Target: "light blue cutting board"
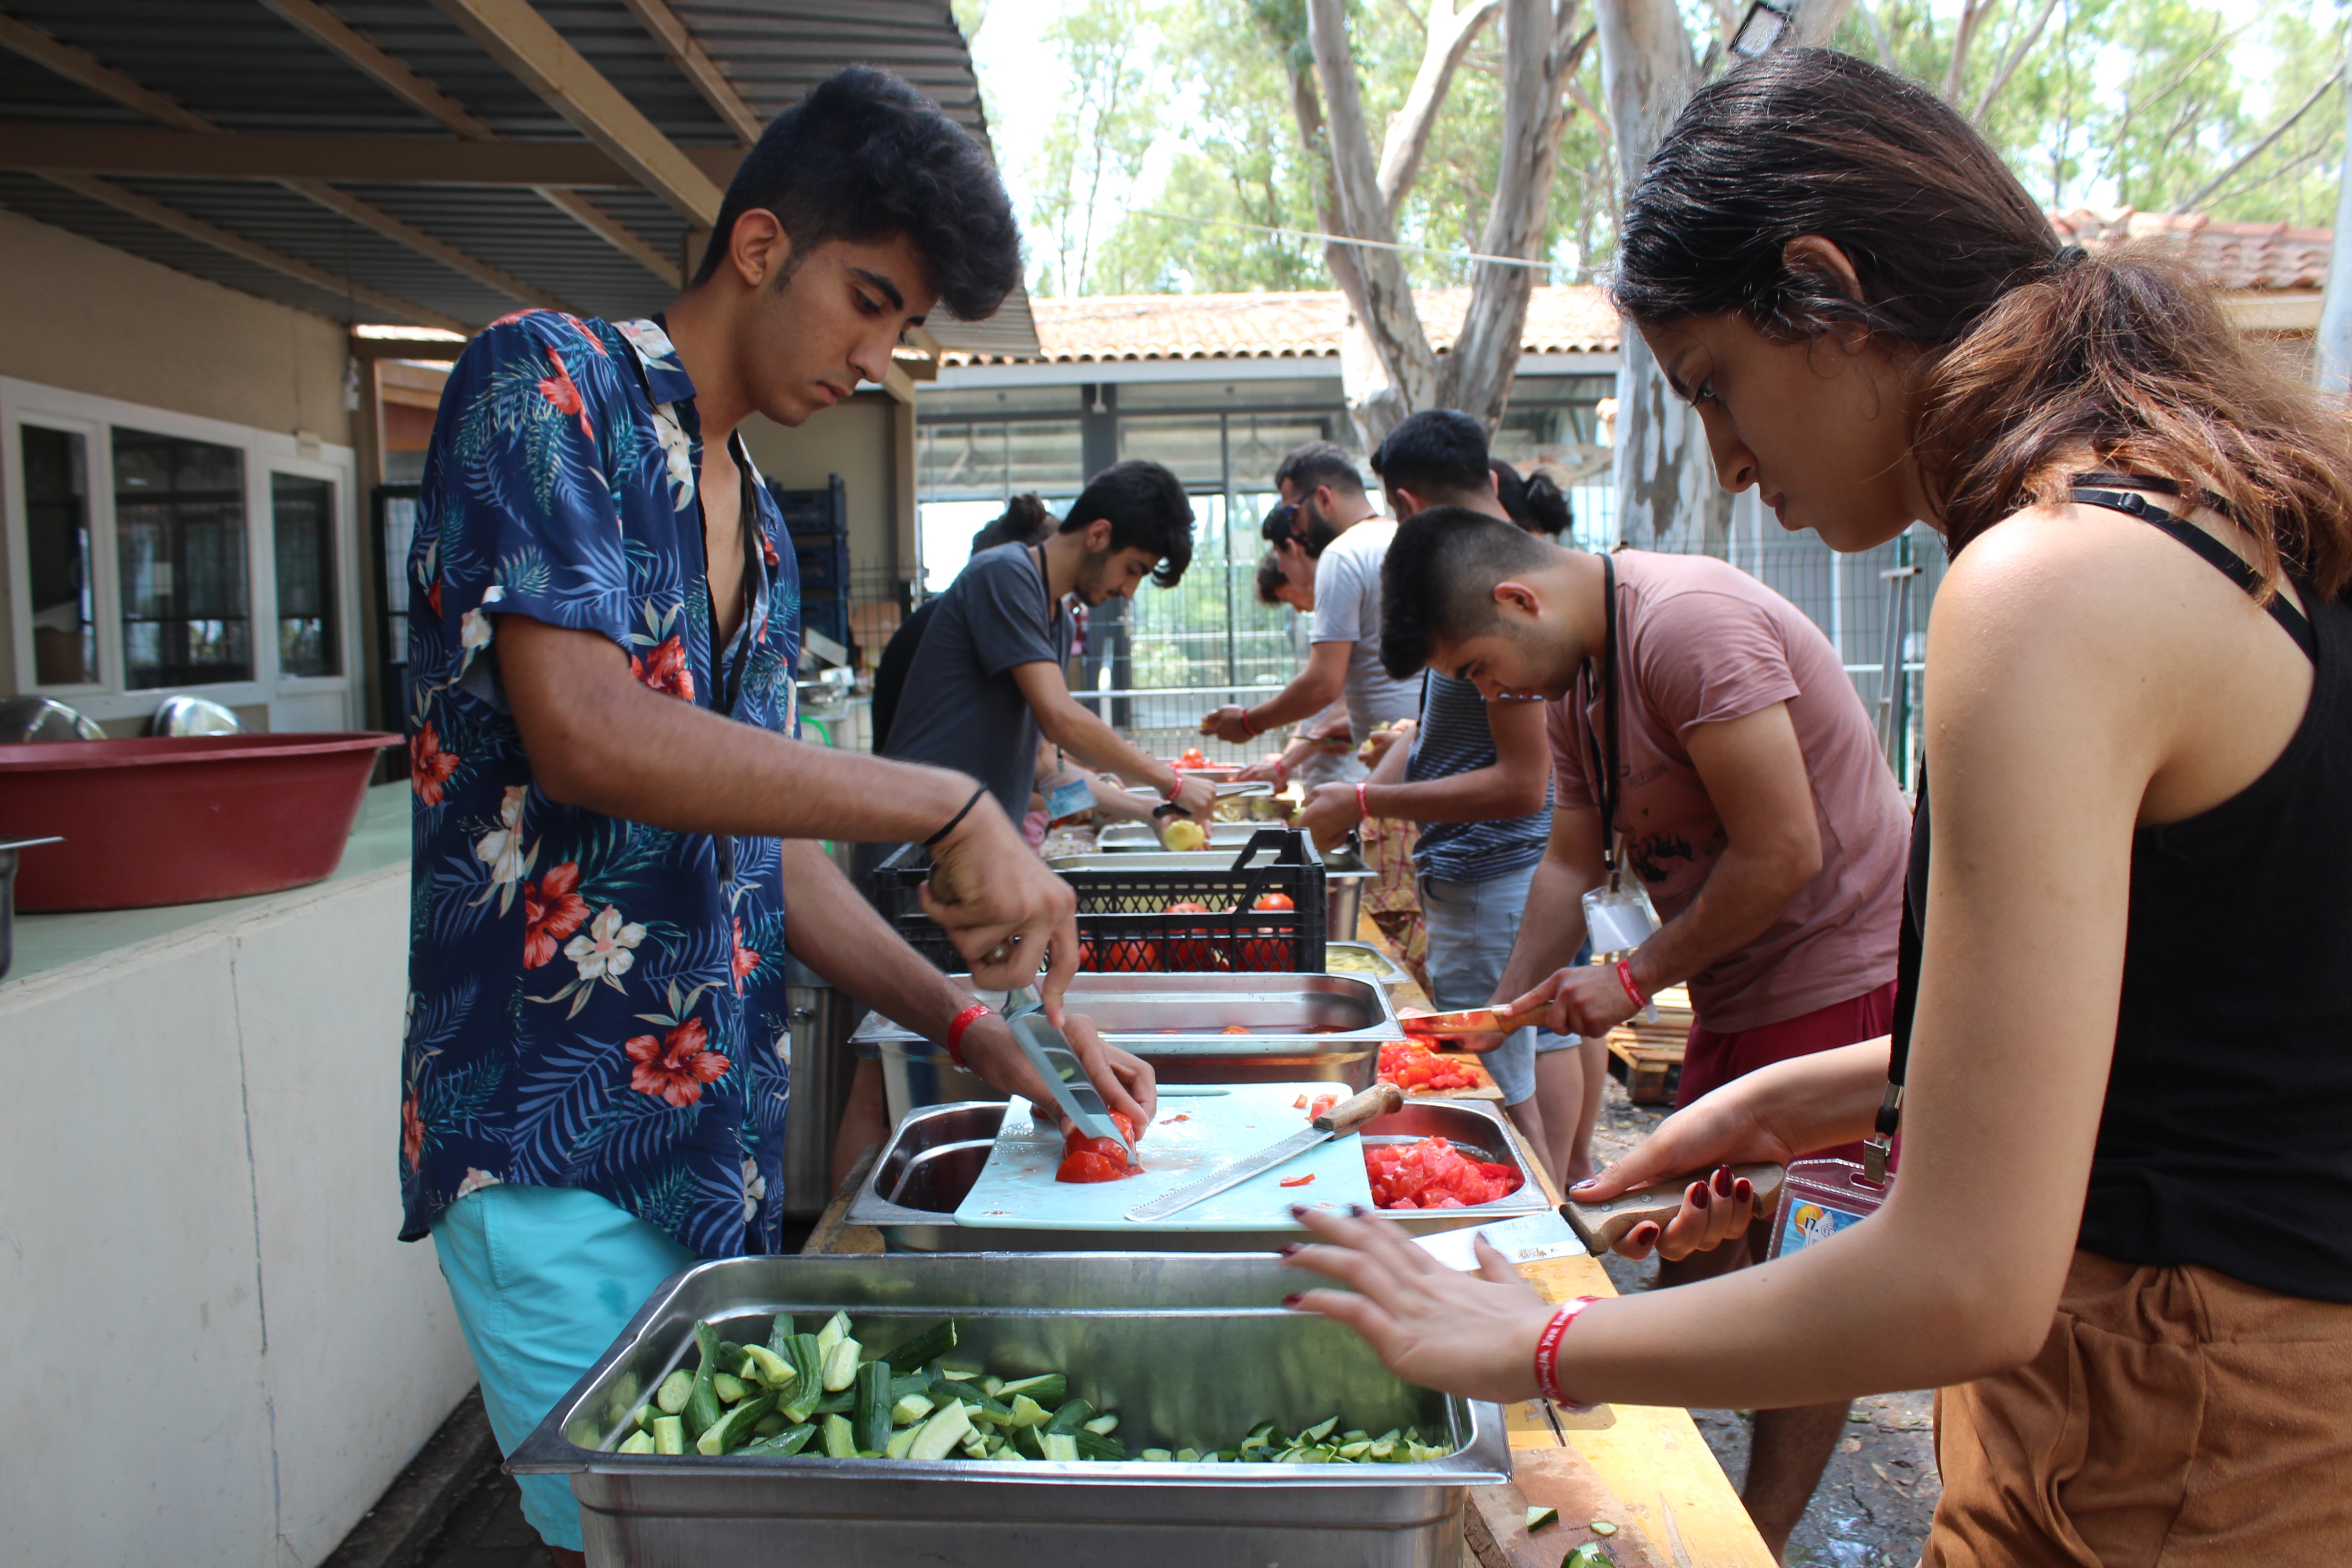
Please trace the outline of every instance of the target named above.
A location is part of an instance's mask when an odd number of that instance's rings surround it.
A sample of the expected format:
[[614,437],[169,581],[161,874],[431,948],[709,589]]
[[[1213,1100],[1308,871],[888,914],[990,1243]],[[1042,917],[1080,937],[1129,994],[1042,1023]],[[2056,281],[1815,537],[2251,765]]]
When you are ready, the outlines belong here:
[[[1310,1104],[1336,1086],[1325,1083],[1234,1085],[1225,1096],[1161,1100],[1159,1116],[1137,1147],[1144,1174],[1115,1182],[1069,1184],[1055,1181],[1064,1142],[1050,1122],[1037,1128],[1020,1101],[1010,1108],[983,1170],[955,1214],[960,1226],[1053,1230],[1130,1230],[1136,1233],[1297,1229],[1287,1211],[1294,1204],[1371,1206],[1360,1138],[1343,1135],[1260,1175],[1157,1222],[1129,1222],[1127,1211],[1200,1179],[1308,1125],[1306,1110],[1295,1103],[1303,1093]],[[1283,1188],[1280,1182],[1311,1173],[1317,1179],[1302,1186]]]

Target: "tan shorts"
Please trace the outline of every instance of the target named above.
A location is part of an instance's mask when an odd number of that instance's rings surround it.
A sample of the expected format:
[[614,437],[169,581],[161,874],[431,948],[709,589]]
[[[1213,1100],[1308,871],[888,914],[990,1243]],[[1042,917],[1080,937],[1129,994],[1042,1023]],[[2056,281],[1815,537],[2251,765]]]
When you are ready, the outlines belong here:
[[2137,1268],[2078,1251],[2049,1339],[2033,1361],[2011,1372],[1938,1393],[1937,1448],[1944,1486],[1922,1568],[2294,1568],[2352,1565],[2352,1308],[2265,1292],[2200,1267]]

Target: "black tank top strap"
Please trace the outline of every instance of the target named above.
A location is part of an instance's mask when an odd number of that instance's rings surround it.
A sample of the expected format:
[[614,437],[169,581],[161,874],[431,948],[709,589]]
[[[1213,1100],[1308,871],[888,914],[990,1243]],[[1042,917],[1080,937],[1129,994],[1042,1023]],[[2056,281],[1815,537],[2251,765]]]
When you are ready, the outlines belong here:
[[[2157,527],[2205,560],[2251,595],[2259,598],[2266,584],[2248,563],[2212,535],[2147,500],[2142,490],[2174,496],[2182,495],[2182,488],[2168,479],[2098,471],[2074,475],[2067,498],[2074,503],[2119,511]],[[2282,595],[2273,595],[2263,607],[2315,665],[2318,659],[2316,638],[2308,617]],[[2231,513],[2221,499],[2200,491],[2197,501],[2226,517]]]

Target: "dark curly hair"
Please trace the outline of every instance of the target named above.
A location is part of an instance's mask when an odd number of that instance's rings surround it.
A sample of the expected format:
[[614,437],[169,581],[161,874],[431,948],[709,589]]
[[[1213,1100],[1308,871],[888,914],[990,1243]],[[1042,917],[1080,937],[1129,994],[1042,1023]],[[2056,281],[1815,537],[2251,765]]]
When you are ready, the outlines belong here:
[[1011,497],[1004,511],[975,533],[970,548],[972,554],[1006,543],[1037,544],[1055,532],[1060,520],[1051,513],[1036,492],[1027,492]]
[[1255,596],[1259,603],[1268,606],[1278,607],[1284,605],[1282,592],[1287,585],[1287,575],[1277,554],[1268,550],[1261,557],[1255,568]]
[[1572,529],[1573,514],[1570,500],[1555,477],[1539,465],[1523,479],[1512,465],[1499,458],[1490,460],[1490,468],[1495,476],[1497,497],[1511,519],[1526,531],[1557,539]]
[[1474,494],[1485,487],[1488,459],[1488,447],[1485,429],[1476,420],[1456,410],[1441,408],[1418,411],[1395,425],[1370,457],[1370,467],[1392,493],[1399,488],[1412,489],[1419,496]]
[[928,280],[950,310],[967,321],[991,317],[1022,279],[1021,240],[1010,202],[989,153],[929,100],[897,76],[854,65],[816,85],[800,103],[775,117],[740,164],[730,184],[694,281],[698,287],[713,274],[739,217],[758,207],[772,212],[791,239],[796,261],[832,239],[870,244],[904,233],[922,259]]
[[1139,549],[1160,559],[1150,578],[1160,588],[1172,588],[1180,582],[1192,557],[1194,512],[1180,480],[1167,468],[1145,459],[1127,459],[1097,474],[1066,512],[1058,532],[1080,531],[1099,517],[1112,522],[1110,550]]

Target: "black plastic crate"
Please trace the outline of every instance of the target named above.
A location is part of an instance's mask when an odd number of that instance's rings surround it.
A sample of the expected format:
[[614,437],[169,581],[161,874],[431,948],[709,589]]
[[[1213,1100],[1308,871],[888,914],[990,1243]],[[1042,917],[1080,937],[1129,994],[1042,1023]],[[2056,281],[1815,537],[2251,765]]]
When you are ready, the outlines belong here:
[[[1310,839],[1297,829],[1270,826],[1258,831],[1230,866],[1103,868],[1063,872],[1077,894],[1082,972],[1197,972],[1322,973],[1326,964],[1327,909],[1324,867]],[[929,858],[918,847],[907,846],[882,862],[876,871],[877,900],[900,935],[929,962],[950,973],[967,967],[941,929],[922,911],[917,890],[929,873]],[[1270,895],[1288,899],[1290,909],[1258,909]]]

